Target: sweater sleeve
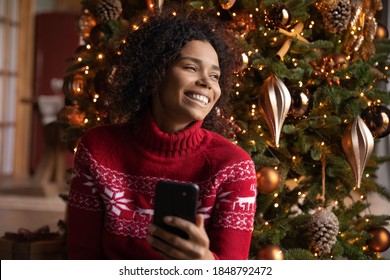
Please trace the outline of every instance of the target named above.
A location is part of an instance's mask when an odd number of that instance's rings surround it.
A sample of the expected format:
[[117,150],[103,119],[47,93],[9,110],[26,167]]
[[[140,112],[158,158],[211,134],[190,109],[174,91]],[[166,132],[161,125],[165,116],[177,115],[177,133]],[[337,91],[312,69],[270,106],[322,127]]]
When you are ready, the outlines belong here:
[[70,187],[68,206],[68,255],[69,259],[100,259],[104,258],[102,251],[103,213],[103,203],[100,197],[90,169],[92,165],[92,157],[84,145],[80,143],[75,157],[72,177]]
[[210,241],[210,248],[216,259],[230,259],[234,260],[243,259],[248,259],[250,245],[253,228],[254,215],[256,208],[256,197],[257,193],[256,188],[257,184],[254,165],[252,160],[246,160],[230,166],[219,172],[216,177],[216,184],[219,184],[215,205],[211,218],[208,230]]

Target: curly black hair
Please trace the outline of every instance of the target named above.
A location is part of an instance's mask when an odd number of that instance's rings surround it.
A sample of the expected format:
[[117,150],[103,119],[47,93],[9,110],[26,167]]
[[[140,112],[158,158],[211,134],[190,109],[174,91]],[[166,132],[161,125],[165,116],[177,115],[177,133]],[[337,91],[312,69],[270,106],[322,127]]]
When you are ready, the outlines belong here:
[[234,72],[241,66],[241,51],[236,43],[234,37],[220,20],[201,11],[182,8],[173,13],[173,8],[165,7],[161,13],[152,14],[147,17],[147,21],[142,23],[139,29],[135,31],[129,31],[126,35],[126,44],[122,46],[122,53],[113,78],[111,97],[111,116],[118,122],[130,122],[136,128],[145,111],[149,108],[152,97],[165,77],[167,69],[180,55],[181,50],[186,43],[193,40],[201,40],[209,42],[214,48],[218,56],[221,70],[220,83],[222,94],[215,107],[204,120],[203,126],[211,130],[217,131],[223,126],[216,119],[220,119],[219,114],[227,115],[229,96],[231,91]]

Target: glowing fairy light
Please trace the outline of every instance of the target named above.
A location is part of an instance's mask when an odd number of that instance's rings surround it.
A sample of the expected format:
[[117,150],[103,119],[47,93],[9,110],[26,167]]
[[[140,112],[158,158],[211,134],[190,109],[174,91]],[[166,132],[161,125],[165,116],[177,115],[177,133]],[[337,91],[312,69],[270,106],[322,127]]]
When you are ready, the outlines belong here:
[[249,61],[249,60],[248,56],[244,53],[242,53],[242,57],[243,63],[244,65],[248,65]]

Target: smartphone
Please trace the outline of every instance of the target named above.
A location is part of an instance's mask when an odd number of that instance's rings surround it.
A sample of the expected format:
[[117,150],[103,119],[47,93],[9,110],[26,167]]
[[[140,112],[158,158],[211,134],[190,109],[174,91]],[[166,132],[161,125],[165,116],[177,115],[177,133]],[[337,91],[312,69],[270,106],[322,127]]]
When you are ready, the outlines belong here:
[[194,223],[195,223],[199,188],[197,184],[191,183],[183,183],[171,181],[159,181],[156,187],[154,209],[153,223],[160,227],[185,239],[189,238],[185,232],[177,228],[169,226],[162,221],[165,216],[174,216],[182,218]]

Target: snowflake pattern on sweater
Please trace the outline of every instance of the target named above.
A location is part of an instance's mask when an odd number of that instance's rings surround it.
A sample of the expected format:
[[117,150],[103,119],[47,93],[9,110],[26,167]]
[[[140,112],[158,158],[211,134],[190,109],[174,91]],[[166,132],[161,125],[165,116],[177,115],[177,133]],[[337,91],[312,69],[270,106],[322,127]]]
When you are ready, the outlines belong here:
[[188,183],[197,183],[199,188],[198,212],[205,216],[204,226],[210,241],[210,250],[216,259],[247,259],[249,250],[256,203],[256,187],[257,183],[254,165],[248,153],[221,136],[202,128],[202,122],[195,122],[183,130],[175,133],[166,133],[160,130],[150,115],[146,115],[140,130],[134,132],[128,124],[101,126],[89,130],[80,141],[73,166],[73,176],[70,186],[68,209],[68,254],[71,259],[163,259],[164,257],[153,249],[147,241],[147,227],[152,223],[155,187],[160,179]]
[[[102,211],[105,207],[106,213],[105,226],[107,230],[113,234],[141,238],[147,237],[147,226],[152,222],[153,212],[154,189],[158,181],[165,178],[142,176],[133,176],[113,170],[98,163],[82,143],[78,148],[78,156],[73,173],[73,180],[78,181],[82,189],[74,189],[70,192],[69,201],[70,206],[90,211]],[[256,185],[251,183],[250,193],[245,196],[236,196],[233,191],[219,192],[222,184],[230,184],[240,181],[252,181],[256,178],[253,161],[247,160],[226,167],[207,180],[197,183],[200,189],[198,206],[198,213],[205,215],[205,225],[209,225],[212,216],[212,226],[247,231],[253,231],[253,214],[256,203]],[[92,176],[80,169],[78,162],[83,164],[88,163]],[[215,213],[213,218],[211,213]],[[135,198],[137,203],[133,202]]]

